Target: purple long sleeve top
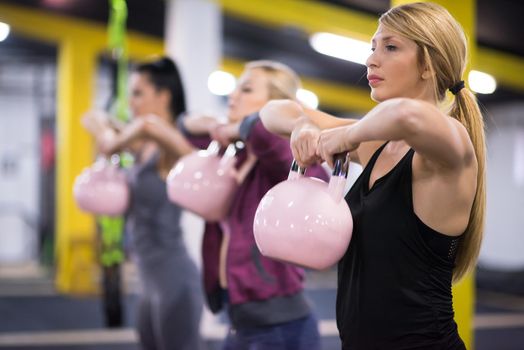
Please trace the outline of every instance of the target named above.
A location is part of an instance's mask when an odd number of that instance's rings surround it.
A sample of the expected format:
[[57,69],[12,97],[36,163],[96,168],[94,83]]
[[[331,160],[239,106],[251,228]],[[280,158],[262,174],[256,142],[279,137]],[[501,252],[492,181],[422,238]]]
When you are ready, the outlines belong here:
[[[291,314],[305,313],[304,307],[297,306],[292,296],[302,292],[304,272],[299,267],[262,256],[256,245],[253,232],[253,223],[256,210],[260,201],[267,191],[280,182],[287,179],[292,159],[289,141],[267,131],[256,114],[245,119],[240,128],[240,133],[246,147],[237,154],[237,169],[246,160],[247,148],[256,156],[257,160],[243,182],[239,187],[230,209],[226,222],[231,234],[227,255],[226,272],[230,313],[233,323],[238,322],[257,325],[286,321],[294,316],[284,313],[279,317],[272,308],[284,309],[287,304],[293,304]],[[219,265],[220,247],[223,235],[220,224],[206,222],[203,244],[203,266],[205,290],[211,310],[218,311],[222,305],[222,291],[219,284]],[[307,174],[327,181],[327,173],[319,164],[308,168]],[[205,147],[204,138],[189,138],[198,147]],[[271,310],[272,315],[262,309]]]

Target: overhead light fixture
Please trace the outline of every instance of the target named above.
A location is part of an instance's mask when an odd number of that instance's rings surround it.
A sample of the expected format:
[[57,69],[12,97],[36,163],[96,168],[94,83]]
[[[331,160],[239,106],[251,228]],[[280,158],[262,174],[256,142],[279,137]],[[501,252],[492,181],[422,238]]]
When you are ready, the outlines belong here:
[[8,24],[1,22],[0,23],[0,42],[5,40],[9,34],[10,32],[10,27]]
[[297,99],[305,105],[310,108],[315,109],[317,108],[319,104],[319,100],[316,94],[311,91],[303,89],[299,89],[296,94]]
[[364,65],[371,52],[371,45],[370,43],[330,33],[320,32],[312,35],[309,40],[310,44],[317,52],[341,59]]
[[236,86],[236,81],[235,77],[231,74],[223,71],[215,71],[209,75],[208,80],[208,88],[210,92],[216,95],[223,96],[228,95],[233,92]]
[[497,85],[496,81],[494,77],[486,73],[474,70],[470,70],[468,77],[468,82],[471,89],[475,92],[483,94],[489,94],[493,93],[496,89]]
[[66,7],[66,6],[70,0],[44,0],[45,5],[46,5],[53,7]]

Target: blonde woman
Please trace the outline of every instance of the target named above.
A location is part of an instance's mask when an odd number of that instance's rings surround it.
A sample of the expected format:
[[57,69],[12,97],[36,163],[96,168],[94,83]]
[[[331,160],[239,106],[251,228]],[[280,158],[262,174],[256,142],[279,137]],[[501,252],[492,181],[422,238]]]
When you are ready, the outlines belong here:
[[[258,117],[258,111],[271,99],[294,98],[299,85],[298,77],[288,66],[272,61],[257,61],[248,63],[238,82],[236,90],[229,96],[227,124],[219,124],[214,118],[189,116],[183,120],[183,126],[196,144],[203,146],[203,137],[210,136],[225,145],[241,139],[246,146],[239,151],[237,166],[240,184],[228,217],[221,224],[207,223],[204,236],[203,251],[205,290],[211,310],[216,312],[226,307],[232,327],[222,347],[226,350],[316,350],[320,348],[320,339],[316,319],[303,293],[303,270],[295,266],[269,259],[261,255],[255,243],[253,232],[253,223],[255,212],[261,199],[270,188],[287,178],[292,159],[289,141],[267,131]],[[308,175],[326,179],[326,172],[318,165],[313,165],[308,170]]]
[[[337,307],[337,322],[344,349],[466,349],[456,330],[450,285],[473,268],[480,249],[485,207],[485,149],[483,120],[474,96],[464,85],[463,75],[466,64],[467,43],[462,28],[443,7],[430,3],[415,3],[393,8],[380,17],[378,28],[372,40],[372,52],[366,62],[372,99],[380,103],[360,120],[342,120],[317,112],[306,111],[291,101],[277,101],[269,104],[260,112],[266,127],[276,133],[291,134],[293,154],[302,165],[308,165],[320,158],[331,163],[334,153],[349,152],[350,159],[364,166],[364,171],[345,197],[352,210],[354,222],[353,238],[345,256],[339,261]],[[452,94],[451,106],[446,110],[440,108],[448,90]]]

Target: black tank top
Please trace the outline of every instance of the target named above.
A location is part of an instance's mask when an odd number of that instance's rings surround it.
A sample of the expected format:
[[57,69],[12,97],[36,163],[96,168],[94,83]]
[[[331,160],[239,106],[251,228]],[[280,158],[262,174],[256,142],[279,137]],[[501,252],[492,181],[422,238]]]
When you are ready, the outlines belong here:
[[337,322],[343,349],[357,350],[446,349],[466,349],[458,334],[453,312],[451,288],[453,261],[436,253],[429,247],[419,231],[419,223],[413,209],[412,194],[412,161],[414,152],[411,148],[391,171],[378,179],[369,190],[370,174],[379,155],[386,145],[382,145],[375,153],[345,198],[351,209],[354,222],[353,235],[347,251],[338,266]]

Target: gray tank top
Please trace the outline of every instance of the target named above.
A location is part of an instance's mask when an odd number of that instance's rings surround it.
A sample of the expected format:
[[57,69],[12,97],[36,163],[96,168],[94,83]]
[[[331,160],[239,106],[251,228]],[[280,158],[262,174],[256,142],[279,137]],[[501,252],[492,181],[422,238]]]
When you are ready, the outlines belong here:
[[129,172],[128,176],[131,192],[131,201],[126,222],[126,228],[130,238],[131,247],[139,262],[146,262],[160,258],[164,259],[168,256],[186,257],[187,255],[180,226],[181,208],[168,200],[165,181],[161,178],[157,170],[157,165],[159,158],[159,152],[142,164],[135,165]]

